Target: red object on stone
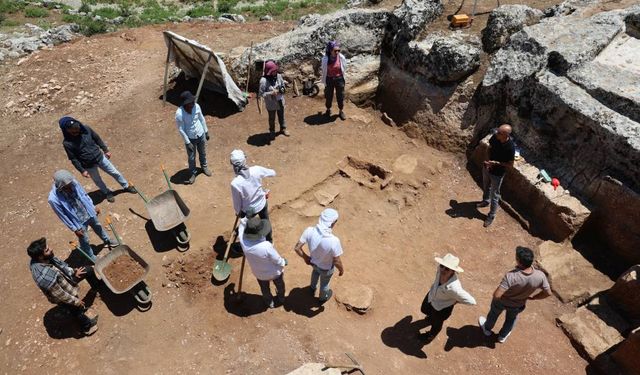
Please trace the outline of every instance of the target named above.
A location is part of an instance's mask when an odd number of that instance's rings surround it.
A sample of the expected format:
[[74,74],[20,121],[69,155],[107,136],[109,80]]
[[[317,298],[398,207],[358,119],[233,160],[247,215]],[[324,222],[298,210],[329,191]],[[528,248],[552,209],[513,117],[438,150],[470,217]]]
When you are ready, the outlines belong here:
[[554,188],[554,190],[556,190],[560,183],[558,179],[556,178],[552,178],[552,179],[551,183]]

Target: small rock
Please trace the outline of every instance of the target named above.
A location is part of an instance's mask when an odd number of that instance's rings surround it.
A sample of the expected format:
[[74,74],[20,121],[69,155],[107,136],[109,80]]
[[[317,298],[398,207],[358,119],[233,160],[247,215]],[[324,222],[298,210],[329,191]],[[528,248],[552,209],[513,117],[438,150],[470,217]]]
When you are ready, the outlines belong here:
[[356,312],[360,314],[364,314],[370,310],[373,302],[374,296],[373,290],[367,286],[359,284],[355,284],[353,285],[342,286],[339,290],[336,291],[335,297],[336,301],[344,306],[347,310]]
[[260,21],[271,21],[273,20],[272,16],[268,15],[265,15],[259,18]]

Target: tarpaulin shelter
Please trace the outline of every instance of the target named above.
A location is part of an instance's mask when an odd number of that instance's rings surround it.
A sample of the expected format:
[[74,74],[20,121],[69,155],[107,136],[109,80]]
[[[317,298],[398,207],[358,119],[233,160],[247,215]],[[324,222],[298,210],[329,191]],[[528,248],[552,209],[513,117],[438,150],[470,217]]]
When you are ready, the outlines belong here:
[[196,94],[196,102],[203,86],[208,89],[225,95],[238,106],[238,110],[242,111],[247,103],[247,100],[244,94],[235,83],[227,71],[224,63],[210,48],[195,41],[188,39],[170,31],[163,31],[164,37],[168,49],[167,54],[167,58],[165,67],[163,100],[166,101],[168,67],[172,60],[188,77],[200,77],[198,88]]

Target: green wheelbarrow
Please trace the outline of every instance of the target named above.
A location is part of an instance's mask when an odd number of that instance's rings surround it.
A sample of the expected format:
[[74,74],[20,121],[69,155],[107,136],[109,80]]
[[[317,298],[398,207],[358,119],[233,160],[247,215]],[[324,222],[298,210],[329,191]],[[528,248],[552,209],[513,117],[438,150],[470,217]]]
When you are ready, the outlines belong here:
[[186,251],[189,247],[190,235],[184,222],[190,214],[190,210],[179,195],[177,191],[173,190],[169,179],[163,165],[162,170],[169,189],[157,196],[149,200],[141,191],[140,189],[136,187],[138,193],[145,203],[147,211],[156,230],[160,232],[169,231],[173,234],[178,244],[178,251]]

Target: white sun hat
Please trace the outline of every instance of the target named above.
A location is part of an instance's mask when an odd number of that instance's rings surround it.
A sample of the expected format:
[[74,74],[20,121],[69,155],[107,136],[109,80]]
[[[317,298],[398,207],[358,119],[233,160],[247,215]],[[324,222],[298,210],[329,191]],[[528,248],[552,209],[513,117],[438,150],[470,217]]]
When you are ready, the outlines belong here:
[[460,267],[459,266],[459,258],[449,253],[447,253],[443,258],[437,257],[435,257],[435,261],[441,265],[445,267],[460,273],[464,272],[464,270]]

